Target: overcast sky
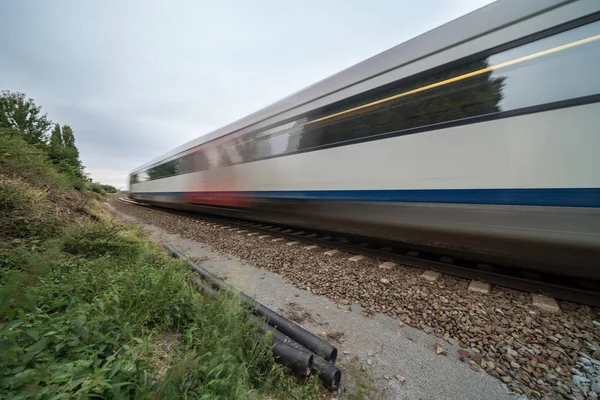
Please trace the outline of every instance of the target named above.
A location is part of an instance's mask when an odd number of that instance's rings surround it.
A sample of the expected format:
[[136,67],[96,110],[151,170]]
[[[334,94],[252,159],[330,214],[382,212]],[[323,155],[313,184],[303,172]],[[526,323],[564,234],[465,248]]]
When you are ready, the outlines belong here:
[[84,165],[95,180],[123,188],[130,170],[175,147],[229,123],[334,73],[491,2],[487,0],[226,0],[219,1],[110,0],[4,0],[0,6],[0,89],[23,92],[36,101],[53,121],[73,126]]

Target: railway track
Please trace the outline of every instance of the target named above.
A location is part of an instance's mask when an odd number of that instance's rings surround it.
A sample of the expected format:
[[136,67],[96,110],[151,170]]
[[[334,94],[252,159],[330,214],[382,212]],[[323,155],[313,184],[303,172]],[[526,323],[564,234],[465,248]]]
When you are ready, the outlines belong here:
[[353,254],[366,256],[426,270],[431,270],[463,278],[476,280],[513,289],[535,293],[596,307],[600,307],[600,283],[567,276],[561,276],[510,266],[491,263],[484,263],[466,258],[445,255],[442,248],[440,253],[431,249],[416,248],[415,244],[392,241],[336,232],[302,228],[283,224],[276,224],[211,214],[184,212],[136,202],[119,197],[119,200],[133,205],[148,207],[173,215],[251,231],[300,242],[338,250]]

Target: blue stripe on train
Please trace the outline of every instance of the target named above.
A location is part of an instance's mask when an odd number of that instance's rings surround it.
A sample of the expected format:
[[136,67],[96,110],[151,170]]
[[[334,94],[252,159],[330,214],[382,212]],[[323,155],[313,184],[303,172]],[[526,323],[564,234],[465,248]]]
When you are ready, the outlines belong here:
[[[441,203],[466,204],[512,205],[535,206],[596,207],[600,207],[600,188],[543,188],[539,189],[430,189],[408,190],[322,190],[300,191],[258,191],[236,192],[202,192],[208,196],[222,196],[233,195],[237,196],[282,199],[365,201],[392,202]],[[139,194],[171,195],[183,195],[183,192],[143,192]]]

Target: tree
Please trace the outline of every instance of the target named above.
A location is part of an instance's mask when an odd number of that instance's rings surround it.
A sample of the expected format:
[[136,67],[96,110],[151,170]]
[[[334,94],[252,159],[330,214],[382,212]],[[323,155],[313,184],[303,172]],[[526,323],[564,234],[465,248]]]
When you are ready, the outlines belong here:
[[63,124],[62,129],[57,122],[51,133],[47,148],[48,155],[51,161],[55,164],[58,171],[80,179],[86,179],[84,172],[84,168],[79,158],[79,152],[75,144],[75,140],[73,131],[71,127]]
[[118,189],[111,185],[106,184],[102,184],[104,185],[101,185],[105,192],[110,193],[117,193],[118,191]]
[[53,163],[57,164],[62,160],[64,151],[64,145],[63,141],[62,132],[59,124],[56,123],[51,133],[48,145],[48,154]]
[[[55,166],[56,170],[72,178],[74,187],[79,188],[85,187],[86,183],[92,183],[92,179],[84,172],[85,168],[80,159],[80,155],[75,143],[75,138],[73,130],[70,126],[66,125],[53,124],[34,102],[32,98],[26,98],[25,94],[3,90],[0,93],[0,130],[20,136],[28,142],[40,148],[45,152],[50,160]],[[96,190],[103,191],[98,183]],[[47,131],[54,125],[49,136]]]
[[65,151],[65,158],[70,161],[74,165],[81,165],[79,158],[79,152],[75,144],[74,132],[71,127],[67,125],[63,125],[62,130],[62,141]]
[[25,139],[32,144],[45,144],[46,134],[52,123],[48,118],[46,114],[41,114],[41,107],[36,106],[32,98],[25,98],[25,94],[16,92],[11,92],[7,90],[2,90],[0,97],[0,128],[14,128],[20,131]]

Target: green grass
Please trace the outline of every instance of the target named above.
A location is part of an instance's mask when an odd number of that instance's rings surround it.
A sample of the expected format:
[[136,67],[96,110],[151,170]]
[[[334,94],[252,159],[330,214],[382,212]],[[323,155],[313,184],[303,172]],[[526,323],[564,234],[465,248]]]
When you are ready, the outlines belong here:
[[[137,232],[111,223],[90,223],[64,232],[60,237],[47,243],[44,250],[35,253],[13,252],[10,265],[4,265],[0,293],[0,319],[4,325],[0,331],[0,398],[57,398],[95,396],[105,398],[248,398],[249,392],[260,398],[274,393],[281,398],[311,398],[317,395],[318,385],[314,378],[302,385],[287,376],[279,365],[275,364],[269,349],[257,341],[257,331],[246,319],[248,312],[237,300],[226,296],[215,299],[201,297],[190,283],[185,263],[168,258]],[[159,374],[160,365],[154,365],[152,340],[167,332],[178,333],[181,339],[172,347],[177,356],[164,374]]]
[[234,298],[224,296],[214,299],[201,297],[189,280],[189,271],[184,262],[168,257],[163,250],[148,240],[138,228],[117,224],[108,217],[94,193],[77,191],[29,144],[23,150],[21,142],[0,135],[0,286],[0,399],[23,399],[105,398],[110,399],[161,399],[182,398],[201,399],[318,398],[319,388],[316,376],[301,382],[290,376],[275,362],[268,345],[257,340],[256,328],[246,320],[249,312]]

